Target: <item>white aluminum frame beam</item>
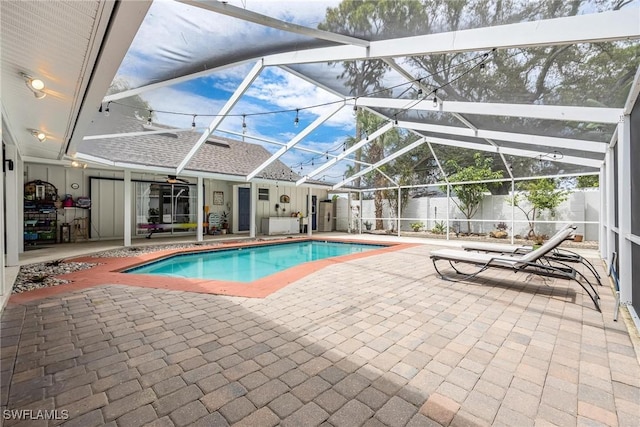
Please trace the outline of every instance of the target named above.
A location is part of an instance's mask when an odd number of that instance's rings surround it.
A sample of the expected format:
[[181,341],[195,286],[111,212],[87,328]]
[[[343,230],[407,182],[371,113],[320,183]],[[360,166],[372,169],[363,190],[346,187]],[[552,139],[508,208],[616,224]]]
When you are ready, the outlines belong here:
[[[533,158],[534,157],[547,154],[536,151],[519,149],[504,147],[497,147],[490,145],[486,145],[456,140],[440,138],[428,137],[428,141],[435,144],[451,146],[479,151],[508,154],[510,155]],[[545,160],[563,163],[566,163],[598,168],[602,165],[602,160],[589,159],[572,156],[564,156],[560,159],[555,159],[545,158]]]
[[640,94],[640,65],[636,71],[636,72],[632,86],[624,106],[624,114],[630,115],[632,111],[637,99]]
[[335,106],[320,116],[294,137],[284,146],[282,147],[267,160],[246,176],[246,180],[249,181],[271,164],[277,160],[301,141],[330,118],[343,108],[345,104],[342,103]]
[[550,148],[560,148],[602,153],[606,153],[608,145],[607,143],[575,139],[551,137],[535,135],[485,130],[479,129],[475,130],[460,127],[437,125],[416,122],[404,121],[399,121],[397,126],[418,131],[423,131],[453,135],[483,138],[533,145],[547,146]]
[[[425,93],[429,93],[432,91],[425,85],[424,85],[406,70],[395,62],[392,58],[388,58],[383,61],[386,63],[393,69],[404,77],[409,81],[413,82],[418,85],[421,90]],[[476,131],[477,129],[473,124],[464,117],[458,113],[454,113],[453,116],[456,118],[468,128]],[[439,103],[443,102],[433,90],[434,98]],[[490,143],[496,145],[493,141],[486,139],[486,141]]]
[[338,183],[333,186],[332,189],[335,190],[340,188],[356,179],[361,176],[366,174],[395,159],[405,154],[423,144],[426,142],[426,138],[422,137],[405,147],[384,158],[383,159],[353,175]]
[[378,98],[370,97],[360,97],[357,102],[359,106],[405,110],[414,110],[435,111],[453,113],[514,117],[525,117],[552,120],[606,123],[618,123],[623,112],[622,108],[581,107],[571,106],[537,105],[494,103],[466,102],[449,101],[441,102],[436,108],[431,101],[425,100],[420,101],[411,106],[407,107],[407,99]]
[[149,91],[175,85],[211,75],[218,71],[222,71],[227,69],[241,66],[245,64],[254,63],[258,59],[254,58],[249,59],[227,64],[190,74],[161,81],[136,88],[126,90],[106,96],[102,99],[102,103],[106,103],[111,101],[115,101],[140,94]]
[[[370,42],[368,47],[350,45],[294,51],[262,57],[265,66],[310,63],[333,61],[345,61],[386,57],[410,56],[485,50],[524,47],[559,45],[578,43],[598,42],[633,39],[640,38],[640,17],[626,10],[615,11],[482,28],[412,37]],[[129,90],[104,97],[103,102],[113,101],[163,87],[210,75],[217,71],[245,64],[258,59],[254,58],[227,64],[222,66]]]
[[379,128],[370,135],[366,137],[336,157],[328,161],[321,166],[312,171],[297,181],[296,182],[297,187],[309,179],[321,173],[349,155],[374,140],[381,135],[387,132],[394,127],[393,122],[388,122],[388,123]]
[[364,47],[368,47],[370,42],[366,40],[331,32],[307,27],[277,19],[229,4],[225,2],[206,0],[177,0],[180,2],[218,13],[261,25],[314,38],[350,45],[354,45]]
[[633,279],[637,279],[633,274],[632,243],[629,237],[632,234],[631,229],[631,217],[632,213],[631,204],[632,193],[631,172],[631,168],[636,165],[631,165],[631,136],[630,115],[626,115],[621,118],[618,128],[618,142],[615,148],[617,151],[617,169],[613,172],[617,174],[618,232],[618,249],[620,292],[620,301],[624,304],[630,304],[632,301],[632,291]]
[[212,121],[208,127],[178,166],[175,173],[179,174],[185,167],[200,148],[224,119],[228,113],[235,105],[253,82],[258,76],[264,67],[262,61],[258,61],[244,79],[237,89],[227,101],[218,114]]
[[[217,132],[220,132],[260,141],[280,146],[284,146],[287,144],[282,142],[276,141],[266,138],[234,131],[226,130],[219,128],[218,127]],[[334,154],[324,151],[317,150],[304,147],[300,147],[296,146],[295,149],[301,151],[314,154],[323,156],[338,157],[338,155]],[[371,166],[371,163],[366,162],[353,159],[349,159],[350,162],[361,164],[365,166]],[[416,135],[421,136],[417,132]]]
[[272,55],[265,58],[265,66],[332,61],[345,61],[386,57],[431,55],[436,54],[511,48],[560,45],[580,43],[592,43],[640,38],[640,16],[625,9],[621,10],[536,21],[527,22],[402,38],[377,41],[372,41],[368,48],[353,46],[342,46],[312,49]]

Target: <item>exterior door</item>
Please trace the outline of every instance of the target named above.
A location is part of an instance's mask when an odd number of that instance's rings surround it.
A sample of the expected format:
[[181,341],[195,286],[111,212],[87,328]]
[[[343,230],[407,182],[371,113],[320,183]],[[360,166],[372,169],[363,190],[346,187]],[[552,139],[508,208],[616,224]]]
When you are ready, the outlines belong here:
[[250,231],[251,202],[250,197],[250,188],[242,187],[238,187],[238,231]]
[[[311,222],[312,230],[317,230],[317,196],[313,195],[312,194],[311,213]],[[308,200],[309,196],[307,194],[307,205],[308,207]]]

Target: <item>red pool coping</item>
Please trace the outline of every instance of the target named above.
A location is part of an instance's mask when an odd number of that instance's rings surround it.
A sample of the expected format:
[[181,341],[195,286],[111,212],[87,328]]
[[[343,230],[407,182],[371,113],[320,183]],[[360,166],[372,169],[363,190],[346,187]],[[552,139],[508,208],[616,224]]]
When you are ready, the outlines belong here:
[[[293,240],[289,238],[256,242],[243,242],[223,243],[219,246],[208,246],[163,250],[134,257],[118,258],[98,258],[87,256],[66,259],[65,262],[101,263],[91,268],[54,277],[71,281],[71,283],[43,288],[12,295],[8,303],[20,304],[59,294],[107,284],[114,284],[201,293],[254,298],[263,298],[310,274],[331,265],[417,246],[416,244],[396,243],[344,239],[306,238]],[[305,241],[309,240],[364,244],[384,245],[385,247],[368,251],[304,263],[249,283],[204,279],[192,279],[139,274],[128,274],[121,271],[146,263],[178,254],[231,249],[252,246],[258,246]]]

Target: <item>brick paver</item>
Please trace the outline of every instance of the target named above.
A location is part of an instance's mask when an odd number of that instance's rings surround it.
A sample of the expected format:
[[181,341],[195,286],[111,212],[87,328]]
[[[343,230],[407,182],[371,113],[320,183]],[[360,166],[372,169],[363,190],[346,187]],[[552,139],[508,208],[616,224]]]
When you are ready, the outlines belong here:
[[[436,278],[424,245],[376,256],[331,265],[262,299],[220,296],[172,290],[107,284],[6,306],[1,319],[0,364],[2,409],[66,409],[71,418],[65,425],[159,426],[208,425],[271,426],[337,426],[538,425],[634,425],[640,412],[640,364],[624,322],[612,322],[613,299],[607,287],[601,287],[603,314],[596,312],[581,290],[560,280],[541,282],[487,272],[483,281],[451,283]],[[57,425],[63,421],[50,420],[31,425]]]

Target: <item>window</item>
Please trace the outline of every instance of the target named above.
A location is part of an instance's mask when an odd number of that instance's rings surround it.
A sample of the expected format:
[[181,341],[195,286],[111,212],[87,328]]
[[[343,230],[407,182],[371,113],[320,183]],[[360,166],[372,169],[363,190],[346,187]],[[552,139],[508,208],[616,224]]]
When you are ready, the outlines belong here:
[[267,188],[259,188],[258,191],[258,200],[261,201],[269,201],[269,189]]

